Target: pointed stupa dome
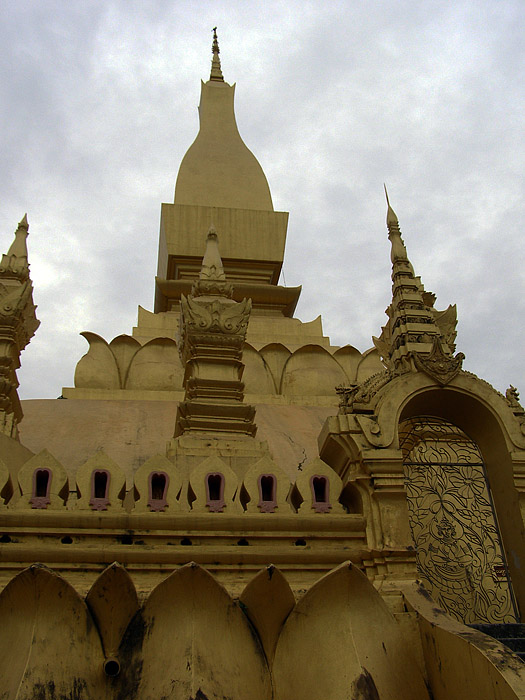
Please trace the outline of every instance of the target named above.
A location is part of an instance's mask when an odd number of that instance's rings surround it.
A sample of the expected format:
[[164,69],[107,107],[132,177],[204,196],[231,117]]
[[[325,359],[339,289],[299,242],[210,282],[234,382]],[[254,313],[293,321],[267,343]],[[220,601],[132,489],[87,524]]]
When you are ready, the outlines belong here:
[[201,84],[201,98],[199,107],[200,131],[184,157],[180,167],[176,184],[174,204],[273,211],[273,205],[267,180],[258,161],[242,140],[237,127],[234,111],[234,99],[235,85],[230,85],[224,81],[219,58],[219,49],[216,31],[214,30],[212,66],[210,80]]

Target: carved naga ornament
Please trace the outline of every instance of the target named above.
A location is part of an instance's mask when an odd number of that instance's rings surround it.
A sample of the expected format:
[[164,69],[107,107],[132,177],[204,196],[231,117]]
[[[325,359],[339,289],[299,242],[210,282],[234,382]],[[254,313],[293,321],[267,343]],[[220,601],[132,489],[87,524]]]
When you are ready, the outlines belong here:
[[188,331],[193,330],[203,331],[211,333],[240,334],[246,334],[251,308],[251,299],[245,299],[241,302],[234,302],[226,305],[224,299],[215,299],[211,301],[195,300],[191,295],[187,297],[181,294],[181,303],[183,319],[183,325],[187,327]]

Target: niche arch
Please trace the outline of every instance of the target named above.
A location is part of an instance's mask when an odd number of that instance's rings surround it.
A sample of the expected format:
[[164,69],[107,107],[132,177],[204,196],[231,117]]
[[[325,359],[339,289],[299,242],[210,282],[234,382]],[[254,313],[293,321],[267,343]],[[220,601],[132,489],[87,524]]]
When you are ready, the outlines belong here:
[[[363,509],[367,522],[367,545],[372,549],[392,548],[408,552],[413,543],[409,525],[402,452],[400,448],[398,429],[399,423],[407,419],[428,415],[448,421],[459,428],[479,446],[491,490],[508,568],[521,618],[525,621],[525,583],[521,574],[525,561],[525,535],[519,501],[525,506],[525,417],[514,413],[508,401],[489,384],[466,371],[462,371],[447,384],[442,385],[421,370],[393,377],[387,372],[377,375],[361,385],[356,396],[351,396],[337,417],[327,418],[319,438],[320,455],[347,483],[354,482],[363,497]],[[385,476],[385,455],[388,468]]]
[[[518,423],[506,403],[504,398],[489,385],[476,378],[468,376],[456,378],[454,385],[441,386],[435,385],[422,387],[404,398],[398,409],[398,425],[404,421],[422,416],[432,416],[457,426],[462,431],[478,446],[484,463],[486,476],[489,484],[499,529],[515,597],[523,619],[525,611],[525,584],[521,581],[520,570],[525,562],[525,535],[520,511],[519,496],[514,481],[514,468],[512,453],[516,447],[515,442],[523,442]],[[461,386],[458,379],[470,383],[470,387]]]
[[122,468],[100,449],[77,469],[76,480],[78,496],[76,507],[81,510],[109,511],[121,508],[126,490],[126,478]]
[[69,493],[69,482],[66,470],[51,453],[44,449],[25,463],[18,473],[18,495],[16,492],[9,503],[9,507],[36,509],[64,509]]
[[[170,461],[163,455],[157,454],[143,463],[134,475],[134,490],[136,499],[134,507],[136,512],[176,512],[181,510],[181,505],[187,506],[187,499],[182,497],[182,487],[183,480],[179,469],[174,462]],[[162,495],[158,490],[162,489]],[[182,503],[178,500],[182,498]]]
[[416,550],[416,558],[419,574],[425,586],[439,606],[462,623],[512,623],[517,621],[511,585],[501,543],[501,537],[493,507],[492,499],[482,455],[476,443],[459,428],[450,422],[431,416],[417,416],[403,421],[398,430],[403,459],[409,521]]

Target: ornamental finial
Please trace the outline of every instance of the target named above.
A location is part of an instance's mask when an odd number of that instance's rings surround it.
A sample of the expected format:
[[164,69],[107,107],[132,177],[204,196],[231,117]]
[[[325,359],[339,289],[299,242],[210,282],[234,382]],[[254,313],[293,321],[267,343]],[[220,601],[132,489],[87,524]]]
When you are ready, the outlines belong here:
[[387,227],[390,234],[392,229],[399,231],[399,221],[397,216],[390,204],[387,189],[384,183],[384,188],[386,197],[387,205]]
[[212,62],[210,77],[210,81],[217,81],[224,82],[219,55],[220,53],[217,34],[217,27],[214,27],[213,30],[212,55],[213,55]]
[[401,235],[398,217],[395,213],[390,204],[386,187],[386,185],[384,185],[387,203],[387,218],[386,220],[388,232],[388,236],[391,242],[391,259],[392,263],[399,261],[403,261],[408,262],[408,255]]

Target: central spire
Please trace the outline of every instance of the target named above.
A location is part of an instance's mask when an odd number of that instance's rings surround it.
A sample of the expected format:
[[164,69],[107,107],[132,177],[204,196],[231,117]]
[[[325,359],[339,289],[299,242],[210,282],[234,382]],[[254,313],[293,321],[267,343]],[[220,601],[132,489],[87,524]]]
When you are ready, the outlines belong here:
[[237,127],[234,111],[234,98],[235,86],[224,81],[219,58],[219,48],[216,29],[214,27],[212,50],[213,55],[210,80],[202,84],[199,111],[200,128],[197,137],[187,152],[181,164],[175,190],[174,204],[257,210],[274,212],[269,186],[261,166],[242,140]]
[[212,54],[213,56],[210,76],[210,80],[224,82],[223,74],[222,73],[219,55],[220,53],[217,34],[217,27],[213,27],[213,33]]

